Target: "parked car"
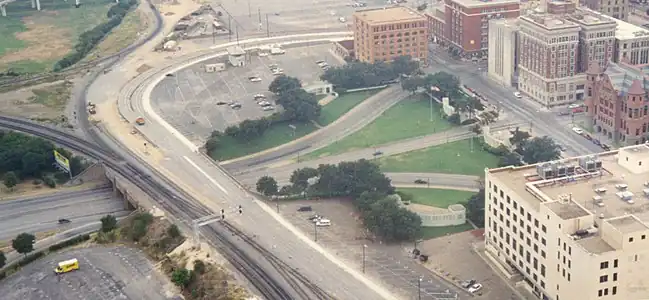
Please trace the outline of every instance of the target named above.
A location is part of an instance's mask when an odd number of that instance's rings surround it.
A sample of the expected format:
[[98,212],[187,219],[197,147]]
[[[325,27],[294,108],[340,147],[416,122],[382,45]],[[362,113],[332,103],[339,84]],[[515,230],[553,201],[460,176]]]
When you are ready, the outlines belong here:
[[259,105],[263,107],[265,106],[269,106],[272,105],[270,102],[266,101],[259,101],[258,104]]
[[271,111],[275,109],[274,107],[269,105],[270,106],[262,106],[262,110],[265,111]]
[[326,227],[331,226],[331,221],[323,218],[324,219],[320,219],[316,222],[316,226],[321,227]]
[[481,290],[483,286],[481,285],[483,284],[477,283],[468,288],[468,291],[471,293],[475,293]]
[[584,106],[581,104],[571,104],[567,106],[569,107],[567,108],[571,109],[578,108]]
[[303,206],[299,207],[297,211],[300,212],[308,212],[312,211],[312,207],[310,206]]
[[515,97],[520,99],[521,97],[522,99],[522,94],[519,92],[514,92],[514,95]]
[[226,102],[220,101],[216,103],[217,106],[221,106],[227,104]]
[[473,279],[471,280],[467,280],[460,282],[460,284],[463,288],[467,289],[477,283],[477,281]]
[[378,150],[374,152],[373,155],[374,156],[378,156],[383,155],[383,152],[379,150]]
[[255,76],[251,77],[248,78],[250,82],[261,82],[262,80],[261,78],[257,77],[253,77]]
[[230,103],[229,106],[233,109],[240,109],[242,106],[242,104],[237,102],[232,102],[234,103]]
[[601,144],[601,148],[602,148],[607,151],[611,150],[610,146],[609,146],[605,144]]
[[258,94],[254,95],[254,98],[255,100],[260,99],[266,99],[266,96],[263,94]]
[[558,114],[558,116],[566,116],[571,114],[570,112],[566,111],[560,111]]
[[314,222],[317,221],[317,220],[322,218],[323,217],[317,214],[316,214],[314,215],[313,215],[307,218],[309,220]]

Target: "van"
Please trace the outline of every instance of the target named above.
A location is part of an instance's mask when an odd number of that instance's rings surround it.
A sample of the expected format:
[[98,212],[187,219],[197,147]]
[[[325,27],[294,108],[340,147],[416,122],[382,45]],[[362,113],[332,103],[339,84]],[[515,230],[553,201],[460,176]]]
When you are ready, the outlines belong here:
[[331,221],[328,219],[321,219],[316,222],[316,226],[321,227],[326,227],[331,226]]
[[54,271],[57,274],[61,274],[73,271],[79,269],[79,264],[77,259],[75,258],[76,259],[72,259],[60,262],[58,264]]

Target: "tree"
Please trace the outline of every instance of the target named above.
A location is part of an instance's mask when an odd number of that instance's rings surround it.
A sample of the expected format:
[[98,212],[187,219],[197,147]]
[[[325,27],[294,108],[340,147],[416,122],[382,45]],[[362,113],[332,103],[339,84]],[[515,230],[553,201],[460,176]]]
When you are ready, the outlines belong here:
[[521,159],[519,154],[510,151],[506,151],[505,153],[500,156],[500,161],[499,159],[498,167],[513,166],[518,166],[522,165]]
[[0,251],[0,268],[4,267],[6,263],[7,260],[5,255],[4,252]]
[[393,198],[386,197],[377,201],[371,205],[369,210],[364,212],[364,222],[369,230],[388,241],[403,241],[412,240],[419,235],[421,228],[421,219],[418,215],[399,206]]
[[561,153],[560,148],[553,139],[547,136],[541,137],[536,137],[523,143],[519,153],[520,153],[525,163],[532,164],[554,160],[558,159]]
[[18,253],[26,255],[26,254],[31,252],[34,250],[35,236],[31,234],[25,233],[20,233],[16,238],[12,240],[12,248],[18,252]]
[[413,57],[407,55],[397,57],[392,61],[390,65],[392,68],[394,74],[398,76],[399,75],[412,75],[415,71],[419,70],[419,63],[411,58]]
[[181,269],[177,269],[173,271],[171,278],[173,283],[182,288],[183,288],[187,287],[191,281],[191,273],[188,269],[182,268]]
[[117,228],[117,220],[115,216],[109,214],[105,216],[100,219],[101,223],[101,231],[104,232],[109,232]]
[[171,224],[168,228],[167,230],[167,234],[172,238],[176,238],[181,236],[181,233],[177,225],[173,224]]
[[277,95],[279,95],[293,90],[300,89],[302,86],[298,78],[290,77],[285,75],[275,76],[274,80],[270,84],[268,88],[269,91]]
[[266,196],[270,196],[275,195],[278,193],[278,186],[277,181],[272,177],[268,176],[264,176],[260,178],[259,179],[256,184],[256,190],[260,193]]
[[17,185],[19,181],[18,177],[17,176],[14,172],[11,171],[6,173],[5,174],[3,177],[3,182],[6,187],[10,189],[11,189]]
[[438,72],[434,74],[430,74],[425,77],[425,82],[427,86],[431,87],[435,87],[439,89],[439,93],[443,96],[450,96],[455,95],[459,92],[460,83],[459,79],[455,76],[451,74],[444,72]]
[[401,80],[401,85],[402,89],[408,91],[412,94],[414,94],[417,90],[419,88],[423,86],[423,78],[419,76],[412,76]]
[[479,190],[479,192],[469,197],[467,204],[467,218],[473,222],[477,227],[484,228],[484,212],[485,194],[484,187]]
[[318,176],[318,170],[310,167],[298,169],[291,174],[290,181],[293,186],[295,190],[304,191],[308,186],[308,179]]
[[517,126],[515,130],[510,132],[512,136],[509,139],[511,146],[516,149],[520,148],[522,144],[528,140],[531,136],[528,132],[524,131],[520,131],[519,127],[518,128]]
[[284,109],[282,116],[284,120],[287,120],[305,122],[317,119],[321,112],[321,108],[314,94],[306,92],[306,91],[300,88],[292,90],[281,93],[277,100],[277,104],[281,105]]

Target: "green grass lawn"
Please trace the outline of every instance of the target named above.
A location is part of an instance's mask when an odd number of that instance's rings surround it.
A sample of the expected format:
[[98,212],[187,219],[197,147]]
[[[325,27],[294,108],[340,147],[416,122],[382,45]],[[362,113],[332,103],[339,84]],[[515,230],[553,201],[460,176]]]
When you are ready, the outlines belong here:
[[310,153],[307,157],[313,158],[342,153],[354,149],[370,147],[396,141],[430,134],[443,131],[453,126],[443,118],[439,105],[435,103],[433,107],[433,121],[430,120],[430,105],[428,98],[416,95],[402,101],[386,111],[378,118],[360,130],[331,145]]
[[0,17],[0,72],[12,68],[17,71],[35,73],[50,70],[55,62],[72,51],[80,34],[107,20],[106,12],[115,1],[105,0],[90,0],[82,2],[80,8],[74,8],[74,1],[67,1],[41,2],[42,12],[31,8],[29,1],[16,1],[7,6],[8,17]]
[[[243,144],[230,137],[223,137],[221,140],[221,146],[209,154],[213,159],[221,161],[244,156],[266,150],[286,143],[309,134],[318,129],[316,126],[310,123],[296,124],[295,136],[293,136],[293,130],[288,127],[288,123],[282,123],[280,124],[275,124],[264,133],[263,137],[250,142],[247,144]],[[343,115],[350,109],[378,91],[372,92],[362,92],[350,93],[342,96],[322,107],[321,116],[319,122],[322,126],[326,126]],[[323,119],[326,123],[321,123]]]
[[337,98],[331,102],[323,106],[321,114],[317,122],[323,126],[329,125],[335,121],[340,117],[368,98],[381,91],[377,89],[378,90],[367,91],[363,91],[351,93],[346,93],[341,95]]
[[293,135],[293,129],[289,128],[287,123],[280,123],[274,124],[264,133],[263,137],[253,140],[246,144],[240,142],[230,137],[225,136],[221,139],[220,146],[214,151],[210,153],[210,157],[219,161],[227,160],[248,155],[269,149],[289,142],[293,140],[304,136],[312,132],[317,129],[312,123],[296,123],[295,135]]
[[466,223],[461,225],[441,227],[422,227],[421,234],[421,239],[425,239],[424,240],[436,238],[448,235],[462,232],[466,231],[473,230],[473,227],[468,223]]
[[414,203],[442,208],[446,208],[451,205],[467,201],[469,197],[475,194],[474,192],[442,189],[422,188],[397,188],[397,192],[403,192],[413,196],[412,203]]
[[499,158],[483,150],[480,146],[477,139],[473,142],[473,151],[471,151],[471,141],[467,139],[424,149],[392,156],[384,157],[378,160],[381,170],[385,172],[424,172],[458,174],[483,176],[485,167],[493,168],[497,166]]

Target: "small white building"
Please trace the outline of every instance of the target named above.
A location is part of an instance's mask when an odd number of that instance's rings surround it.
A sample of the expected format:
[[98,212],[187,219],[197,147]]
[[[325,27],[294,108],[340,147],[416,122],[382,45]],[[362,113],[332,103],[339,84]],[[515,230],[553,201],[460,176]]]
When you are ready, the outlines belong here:
[[322,81],[320,81],[311,84],[305,87],[304,86],[304,90],[310,93],[312,93],[316,95],[322,95],[329,94],[333,92],[333,85],[330,83]]
[[235,67],[241,67],[245,66],[245,60],[246,52],[240,47],[238,46],[235,46],[227,48],[228,56],[228,60],[231,65]]

